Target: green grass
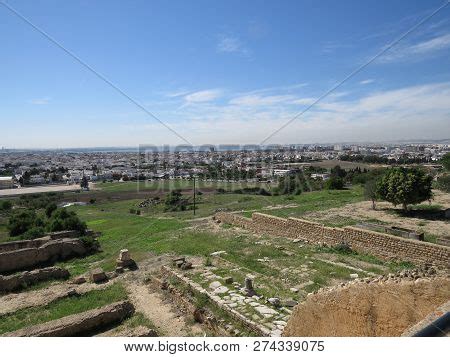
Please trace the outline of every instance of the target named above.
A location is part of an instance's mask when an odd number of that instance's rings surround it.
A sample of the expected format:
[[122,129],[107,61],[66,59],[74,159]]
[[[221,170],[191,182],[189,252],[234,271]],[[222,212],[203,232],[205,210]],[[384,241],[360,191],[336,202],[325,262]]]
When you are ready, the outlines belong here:
[[127,298],[127,294],[122,285],[117,283],[103,290],[97,290],[91,291],[83,295],[76,297],[69,297],[57,300],[45,306],[34,307],[22,309],[12,313],[2,316],[0,320],[0,334],[43,323],[74,314],[101,307],[111,303],[119,301]]
[[[167,191],[177,189],[193,189],[193,181],[191,180],[174,179],[172,180],[138,181],[97,183],[95,187],[105,192],[120,192],[143,191]],[[232,190],[244,187],[254,187],[262,184],[256,183],[212,182],[197,180],[196,183],[196,189],[200,190],[205,189],[211,190],[212,189],[222,188],[228,190]]]
[[144,257],[146,252],[150,251],[155,240],[161,239],[186,226],[182,221],[170,218],[162,218],[162,219],[146,216],[140,216],[129,213],[129,208],[137,204],[138,200],[128,200],[111,203],[107,203],[84,206],[78,206],[71,209],[76,211],[80,218],[86,222],[89,228],[101,233],[99,240],[101,248],[101,252],[80,259],[76,259],[66,262],[58,263],[58,265],[68,268],[72,275],[78,275],[88,270],[91,264],[98,261],[100,266],[106,270],[112,270],[115,265],[115,260],[118,256],[120,250],[125,248],[130,251],[134,259],[139,260]]
[[[359,186],[355,186],[348,190],[330,190],[316,191],[304,193],[296,196],[278,196],[272,197],[279,201],[274,203],[289,205],[287,204],[297,205],[297,207],[292,207],[267,210],[257,209],[256,211],[264,212],[273,215],[281,217],[300,217],[304,214],[310,212],[324,210],[343,206],[347,204],[357,202],[363,200],[362,188]],[[253,212],[245,212],[244,215],[250,217]]]

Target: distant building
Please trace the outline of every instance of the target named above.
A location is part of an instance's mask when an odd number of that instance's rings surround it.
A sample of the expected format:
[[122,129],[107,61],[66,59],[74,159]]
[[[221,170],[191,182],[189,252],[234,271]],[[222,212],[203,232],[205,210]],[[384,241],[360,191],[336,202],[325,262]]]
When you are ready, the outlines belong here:
[[12,176],[3,176],[1,177],[0,178],[0,189],[9,189],[14,187],[14,182]]
[[322,179],[324,181],[328,180],[330,178],[330,174],[328,173],[313,173],[312,175],[311,173],[311,178],[316,179]]
[[285,176],[297,173],[299,171],[296,169],[274,169],[273,171],[273,175],[276,176]]
[[46,182],[45,178],[39,175],[31,175],[29,181],[30,184],[42,184],[46,183]]

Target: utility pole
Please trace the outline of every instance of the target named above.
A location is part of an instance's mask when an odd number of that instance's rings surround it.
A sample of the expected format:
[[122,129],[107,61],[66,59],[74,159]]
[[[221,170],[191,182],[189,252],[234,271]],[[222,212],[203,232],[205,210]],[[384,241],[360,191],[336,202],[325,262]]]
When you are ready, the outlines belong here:
[[196,185],[195,176],[193,176],[193,185],[194,191],[193,196],[194,202],[193,206],[194,212],[194,216],[196,213]]

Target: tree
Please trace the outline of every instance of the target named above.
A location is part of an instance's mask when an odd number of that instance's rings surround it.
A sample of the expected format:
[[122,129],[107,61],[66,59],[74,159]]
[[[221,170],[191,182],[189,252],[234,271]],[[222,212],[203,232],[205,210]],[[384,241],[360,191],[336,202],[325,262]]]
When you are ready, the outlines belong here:
[[450,175],[447,174],[447,175],[440,176],[437,180],[436,185],[437,188],[445,192],[446,192],[450,193]]
[[376,189],[376,193],[378,197],[391,203],[395,206],[401,204],[404,210],[406,211],[409,204],[416,204],[432,198],[432,177],[428,175],[423,171],[417,168],[412,168],[396,167],[387,170],[383,176],[377,181]]
[[332,176],[326,181],[325,186],[325,188],[329,190],[338,190],[343,189],[344,185],[344,182],[342,178],[337,176]]
[[441,161],[446,171],[450,171],[450,153],[446,153],[442,158]]
[[26,211],[21,211],[13,213],[9,219],[8,226],[9,234],[11,237],[18,236],[24,233],[36,225],[37,216],[34,210],[24,210]]
[[364,186],[364,194],[365,198],[372,201],[372,209],[374,210],[377,208],[376,207],[375,203],[377,198],[376,185],[376,181],[374,180],[370,180],[372,181],[367,181]]
[[346,171],[343,169],[338,165],[335,166],[335,167],[331,169],[331,176],[339,177],[341,178],[345,178],[346,176]]
[[89,188],[89,184],[86,176],[83,175],[83,176],[80,183],[80,187],[83,189],[87,189]]
[[12,201],[6,200],[4,201],[0,201],[0,211],[9,211],[13,206],[11,202]]
[[165,204],[165,210],[168,211],[183,211],[187,208],[189,203],[187,199],[182,196],[181,190],[172,190],[166,195]]
[[51,203],[50,203],[46,206],[45,211],[47,217],[50,218],[53,212],[57,209],[57,205],[53,202]]

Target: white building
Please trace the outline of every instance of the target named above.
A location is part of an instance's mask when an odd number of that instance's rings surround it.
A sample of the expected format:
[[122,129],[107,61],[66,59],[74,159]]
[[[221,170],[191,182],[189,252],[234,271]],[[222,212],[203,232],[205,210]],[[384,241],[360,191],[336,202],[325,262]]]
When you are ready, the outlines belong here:
[[13,188],[13,184],[14,182],[12,176],[1,176],[0,179],[0,189],[8,189]]

